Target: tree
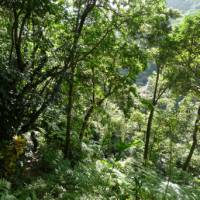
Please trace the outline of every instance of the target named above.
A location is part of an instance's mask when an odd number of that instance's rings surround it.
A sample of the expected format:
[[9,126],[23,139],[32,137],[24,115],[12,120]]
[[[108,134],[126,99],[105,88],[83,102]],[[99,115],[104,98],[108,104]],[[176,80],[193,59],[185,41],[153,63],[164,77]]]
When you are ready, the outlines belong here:
[[[78,1],[74,4],[70,4],[72,10],[74,10],[72,21],[73,27],[70,38],[75,42],[68,43],[69,49],[69,55],[67,51],[64,70],[68,72],[67,87],[67,126],[66,135],[65,156],[69,158],[70,150],[70,144],[73,120],[73,113],[77,113],[74,108],[79,104],[76,98],[82,96],[83,91],[91,91],[89,95],[92,99],[85,101],[87,105],[90,105],[84,115],[83,113],[83,123],[80,129],[79,137],[81,142],[88,121],[94,109],[97,105],[100,106],[105,98],[118,91],[127,84],[133,83],[135,75],[139,72],[139,68],[146,65],[145,60],[144,48],[140,47],[136,40],[142,37],[142,26],[151,22],[150,17],[156,13],[152,11],[159,12],[160,4],[156,5],[151,0],[148,5],[139,1],[123,2],[114,2],[110,5],[109,1],[105,2],[87,1],[85,3]],[[84,83],[88,86],[86,90],[77,83]],[[129,75],[125,76],[122,76],[122,70],[127,71]],[[98,80],[97,73],[102,74],[100,77],[101,81]],[[86,77],[91,84],[89,87],[87,81],[83,78]],[[93,80],[95,70],[96,81]],[[94,38],[95,34],[99,39]],[[85,111],[85,106],[81,106]],[[99,91],[100,97],[97,94]],[[98,99],[95,100],[95,95]],[[98,73],[102,71],[104,73]]]
[[53,57],[52,44],[50,39],[51,31],[46,25],[47,23],[51,24],[52,20],[48,20],[48,16],[54,16],[54,12],[56,8],[54,4],[48,1],[34,1],[5,1],[1,2],[0,9],[2,21],[3,23],[1,27],[1,36],[3,39],[3,47],[1,52],[0,83],[0,106],[1,112],[0,116],[1,120],[0,125],[0,134],[1,140],[9,140],[16,134],[22,134],[33,128],[36,121],[40,114],[44,111],[47,106],[54,98],[57,89],[54,83],[58,69],[57,64],[51,61]]
[[[168,68],[168,77],[170,81],[174,83],[174,87],[179,93],[186,94],[191,93],[198,97],[199,97],[200,88],[199,79],[198,75],[200,71],[199,65],[200,53],[199,55],[200,49],[200,32],[198,27],[200,20],[200,14],[190,16],[186,17],[183,23],[178,26],[174,31],[171,40],[172,43],[171,54],[167,62]],[[183,169],[186,170],[188,167],[192,157],[194,151],[197,145],[197,137],[199,118],[199,108],[198,110],[196,120],[194,127],[193,136],[193,143],[191,147],[190,152],[183,165]]]
[[165,11],[167,10],[163,7],[162,13],[158,16],[155,17],[154,21],[154,25],[150,33],[146,34],[149,39],[149,46],[151,53],[151,57],[150,59],[155,63],[153,63],[156,67],[156,74],[155,81],[152,93],[152,99],[150,103],[150,110],[147,122],[147,126],[145,136],[145,142],[144,153],[143,157],[146,163],[147,159],[148,161],[149,151],[149,145],[151,136],[151,132],[154,115],[155,109],[159,100],[163,95],[169,87],[169,84],[166,84],[166,82],[160,80],[163,73],[164,73],[165,69],[165,58],[168,54],[167,47],[168,49],[169,43],[169,35],[171,31],[170,19],[172,18],[176,18],[179,14],[171,10]]

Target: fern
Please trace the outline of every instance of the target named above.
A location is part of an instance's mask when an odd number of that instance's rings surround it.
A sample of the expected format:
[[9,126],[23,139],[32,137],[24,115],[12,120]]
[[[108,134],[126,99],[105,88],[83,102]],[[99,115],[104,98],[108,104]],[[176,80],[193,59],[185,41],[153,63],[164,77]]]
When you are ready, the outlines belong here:
[[15,196],[10,194],[11,186],[10,182],[8,182],[8,181],[4,179],[0,179],[0,200],[16,200],[16,197]]

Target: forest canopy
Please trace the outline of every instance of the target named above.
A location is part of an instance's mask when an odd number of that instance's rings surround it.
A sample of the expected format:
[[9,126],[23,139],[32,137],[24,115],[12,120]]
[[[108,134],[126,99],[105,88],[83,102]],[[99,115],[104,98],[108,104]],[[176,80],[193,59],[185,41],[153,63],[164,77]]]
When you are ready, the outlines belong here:
[[200,22],[199,1],[185,0],[181,6],[179,1],[151,0],[0,0],[0,38],[1,42],[0,61],[0,199],[4,200],[13,199],[27,200],[46,199],[82,199],[165,200],[181,199],[185,200],[200,199],[200,150],[199,145],[200,97]]

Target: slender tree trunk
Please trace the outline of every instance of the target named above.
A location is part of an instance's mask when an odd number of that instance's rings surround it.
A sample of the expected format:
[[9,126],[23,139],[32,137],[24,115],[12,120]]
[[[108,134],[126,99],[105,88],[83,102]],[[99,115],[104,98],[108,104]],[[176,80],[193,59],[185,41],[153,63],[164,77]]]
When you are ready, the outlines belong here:
[[197,114],[197,119],[196,117],[195,125],[193,133],[193,141],[192,145],[190,149],[190,151],[184,164],[183,165],[182,169],[185,170],[187,170],[188,167],[193,155],[195,149],[197,145],[197,134],[199,129],[198,125],[199,127],[200,117],[200,106],[199,106]]
[[148,119],[147,126],[145,138],[145,142],[144,153],[143,157],[146,162],[148,160],[149,152],[149,145],[150,141],[151,133],[152,124],[153,120],[155,107],[157,103],[157,95],[158,87],[160,72],[160,68],[161,67],[157,66],[157,71],[156,80],[155,84],[153,97],[152,100],[152,107],[150,111],[150,113]]
[[87,111],[84,117],[84,121],[83,121],[81,129],[79,135],[79,140],[80,144],[82,143],[82,139],[83,139],[86,128],[87,128],[89,119],[92,114],[94,110],[95,104],[95,74],[94,65],[92,68],[92,104]]
[[81,143],[84,136],[85,131],[88,126],[88,124],[89,120],[95,109],[97,107],[101,106],[106,99],[111,95],[111,92],[107,94],[107,96],[106,94],[104,98],[95,103],[93,103],[87,111],[83,121],[81,129],[79,135],[79,139],[80,143]]
[[89,119],[92,114],[94,109],[94,105],[90,105],[92,106],[87,110],[86,116],[85,114],[84,120],[82,124],[82,126],[79,134],[79,138],[80,144],[82,142],[86,128],[87,128]]
[[154,115],[154,107],[153,107],[150,112],[148,119],[146,134],[145,142],[144,155],[144,160],[148,160],[149,149],[149,145],[151,133],[151,129]]
[[71,77],[72,76],[70,79],[69,84],[68,98],[67,111],[67,122],[66,135],[66,139],[64,153],[64,157],[66,158],[70,158],[70,151],[71,135],[71,125],[72,115],[73,99],[74,82],[74,68],[72,71]]
[[85,23],[85,21],[88,15],[96,5],[96,0],[91,0],[93,1],[87,1],[86,6],[82,14],[80,14],[81,6],[81,0],[80,2],[78,10],[77,21],[75,28],[75,32],[73,44],[71,50],[71,52],[65,64],[65,69],[69,68],[70,70],[71,68],[71,73],[69,81],[68,101],[67,108],[67,121],[66,136],[66,140],[64,152],[64,157],[70,159],[70,152],[71,134],[71,130],[72,112],[74,101],[73,103],[74,84],[74,80],[76,64],[77,64],[78,60],[75,59],[76,57],[79,39],[81,35],[83,27]]

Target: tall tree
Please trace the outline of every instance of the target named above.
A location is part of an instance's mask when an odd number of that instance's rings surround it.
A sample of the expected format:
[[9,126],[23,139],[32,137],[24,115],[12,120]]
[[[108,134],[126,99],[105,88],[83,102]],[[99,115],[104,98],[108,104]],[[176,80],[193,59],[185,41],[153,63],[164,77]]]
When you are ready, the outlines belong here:
[[0,84],[0,116],[1,120],[0,125],[0,136],[1,140],[9,140],[15,134],[21,134],[31,129],[39,116],[44,110],[53,97],[52,93],[54,93],[53,85],[58,68],[52,61],[53,54],[52,49],[52,44],[50,38],[50,29],[46,26],[47,22],[51,23],[53,21],[46,19],[50,16],[54,15],[54,11],[56,5],[48,1],[34,1],[5,1],[1,2],[0,7],[1,18],[3,19],[3,26],[1,26],[1,38],[3,38],[1,51]]
[[168,54],[168,47],[169,34],[171,33],[172,27],[171,29],[170,19],[172,18],[176,18],[178,15],[178,13],[173,11],[174,10],[167,10],[164,6],[161,14],[160,12],[160,15],[155,17],[154,21],[154,25],[152,29],[152,32],[148,33],[150,49],[151,49],[151,58],[149,59],[153,60],[154,64],[156,67],[156,72],[155,81],[152,93],[152,99],[150,103],[150,110],[147,122],[147,126],[145,134],[145,142],[144,153],[143,157],[146,163],[147,159],[148,161],[149,153],[149,149],[151,134],[152,125],[154,116],[155,108],[156,107],[159,100],[163,95],[169,87],[169,84],[166,84],[166,82],[162,82],[160,81],[161,77],[165,70],[165,58]]
[[[168,60],[168,77],[170,81],[174,83],[173,87],[180,93],[183,94],[191,93],[199,99],[200,85],[199,78],[200,68],[199,64],[200,56],[200,32],[199,28],[200,22],[200,14],[196,14],[191,16],[187,16],[182,24],[181,24],[175,29],[171,39],[172,46],[171,47],[171,52],[170,56]],[[197,137],[198,127],[199,115],[199,111],[198,111],[193,133],[193,142],[188,156],[182,168],[185,170],[187,169],[192,158],[193,153],[197,145]]]
[[[80,132],[80,141],[82,139],[86,125],[95,107],[102,104],[103,100],[112,94],[117,92],[121,86],[125,87],[126,84],[130,85],[134,82],[134,78],[141,68],[146,65],[144,53],[141,52],[146,50],[138,41],[140,39],[144,42],[148,39],[143,36],[145,26],[153,24],[151,17],[156,15],[163,7],[163,3],[153,4],[156,2],[150,0],[148,5],[140,1],[118,2],[118,1],[111,3],[108,1],[104,2],[98,1],[87,1],[84,3],[77,0],[75,4],[71,4],[71,10],[74,10],[73,19],[72,24],[75,23],[72,30],[72,41],[69,50],[69,55],[65,61],[65,70],[67,70],[69,76],[67,88],[67,127],[66,134],[65,157],[69,157],[71,136],[74,113],[79,112],[81,110],[76,111],[75,108],[78,104],[77,96],[82,96],[85,91],[91,91],[84,101],[87,104],[86,109],[83,105],[83,123]],[[86,90],[78,84],[79,81],[87,85],[87,90]],[[87,77],[87,78],[91,84],[90,87],[83,77]],[[119,74],[124,72],[127,71],[128,75],[124,76]],[[94,81],[92,72],[95,71],[95,81]],[[80,25],[81,29],[77,29]]]

